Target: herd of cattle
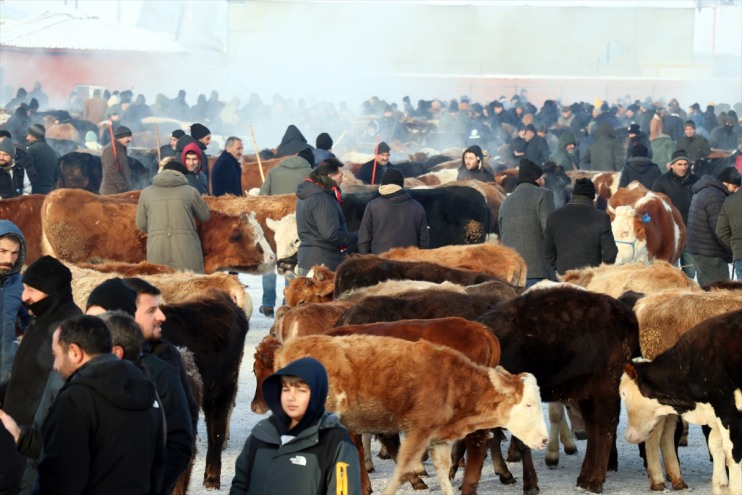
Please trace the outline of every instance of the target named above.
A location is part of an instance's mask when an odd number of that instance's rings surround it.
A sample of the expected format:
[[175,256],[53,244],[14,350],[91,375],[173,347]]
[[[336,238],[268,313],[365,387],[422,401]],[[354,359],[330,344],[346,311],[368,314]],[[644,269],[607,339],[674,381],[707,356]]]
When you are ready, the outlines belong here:
[[[524,494],[540,492],[530,449],[548,448],[547,463],[558,463],[558,432],[569,443],[564,406],[583,421],[588,446],[576,486],[595,493],[602,492],[607,470],[617,470],[616,435],[622,397],[629,412],[628,441],[646,441],[646,461],[652,490],[665,488],[660,453],[673,488],[684,487],[674,443],[676,416],[710,427],[709,446],[714,458],[713,493],[742,493],[742,286],[701,288],[674,266],[685,242],[685,227],[677,211],[665,196],[650,192],[637,183],[616,191],[617,174],[581,172],[570,177],[559,169],[546,171],[568,196],[571,180],[590,174],[609,213],[619,248],[618,264],[566,272],[561,283],[544,283],[525,291],[526,265],[515,251],[496,242],[498,210],[512,184],[512,172],[499,173],[495,184],[454,180],[460,159],[439,162],[419,177],[405,179],[414,197],[424,205],[431,228],[432,249],[401,248],[380,255],[350,255],[334,272],[316,266],[311,276],[294,278],[285,292],[287,306],[277,309],[274,327],[255,352],[254,369],[258,383],[251,410],[265,413],[260,384],[273,370],[300,356],[313,356],[325,365],[331,381],[327,407],[339,415],[355,439],[363,465],[373,468],[360,437],[375,433],[398,464],[384,493],[394,493],[403,482],[426,487],[414,469],[428,447],[444,494],[454,494],[450,480],[464,449],[466,453],[462,494],[475,494],[488,447],[502,483],[515,483],[500,451],[501,427],[512,433],[512,448],[522,458]],[[295,195],[205,197],[213,216],[197,228],[204,252],[206,276],[180,272],[146,262],[146,237],[133,224],[139,191],[103,197],[81,189],[58,189],[45,196],[35,195],[0,201],[0,216],[19,225],[27,240],[27,264],[47,253],[67,262],[72,270],[75,301],[82,305],[91,289],[106,278],[140,275],[161,289],[166,303],[164,337],[191,350],[203,382],[202,406],[209,434],[204,486],[220,488],[221,450],[226,441],[252,305],[237,277],[224,271],[260,273],[289,267],[298,247]],[[350,229],[359,227],[365,204],[377,195],[373,188],[353,183],[352,172],[360,159],[350,160],[342,205]],[[243,191],[260,186],[258,163],[243,163]],[[550,438],[541,410],[541,401],[550,403]],[[363,488],[370,492],[370,480],[363,472]],[[277,163],[263,161],[263,173]]]

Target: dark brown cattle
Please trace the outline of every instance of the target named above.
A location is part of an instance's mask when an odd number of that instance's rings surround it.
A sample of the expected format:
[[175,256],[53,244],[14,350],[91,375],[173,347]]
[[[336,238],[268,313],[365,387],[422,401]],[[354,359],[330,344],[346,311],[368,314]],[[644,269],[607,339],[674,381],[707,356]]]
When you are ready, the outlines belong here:
[[267,177],[269,170],[278,165],[285,157],[266,160],[261,160],[260,166],[257,161],[253,162],[248,162],[243,159],[241,166],[241,187],[243,194],[253,188],[260,188],[263,183],[263,179],[261,178],[260,169],[262,166],[263,176]]
[[284,342],[297,337],[318,334],[330,329],[346,310],[352,306],[350,302],[333,301],[325,303],[313,303],[303,304],[283,311],[281,306],[276,313],[276,318],[269,334]]
[[334,294],[336,298],[347,292],[358,288],[371,286],[387,280],[418,280],[439,283],[447,281],[459,285],[473,285],[488,281],[502,281],[498,276],[462,269],[448,267],[428,262],[401,261],[383,258],[369,253],[368,255],[350,255],[339,265],[335,274],[335,281]]
[[[542,400],[549,402],[570,400],[577,404],[584,419],[588,436],[586,454],[577,483],[577,487],[596,493],[602,493],[607,469],[617,470],[615,442],[620,410],[618,387],[624,363],[639,354],[638,326],[636,318],[627,305],[608,296],[564,285],[527,291],[517,298],[504,302],[477,320],[491,327],[500,342],[502,351],[501,364],[507,369],[520,372],[527,370],[536,376],[540,386]],[[524,493],[538,493],[537,480],[529,450],[522,448],[524,467]]]
[[164,305],[163,309],[166,319],[162,326],[163,337],[175,345],[187,347],[193,354],[203,381],[203,399],[201,405],[203,410],[208,433],[208,442],[204,480],[204,485],[209,489],[220,489],[221,451],[226,441],[229,419],[236,397],[239,371],[242,358],[245,339],[249,326],[244,310],[236,305],[226,293],[213,291],[208,298],[196,299],[181,303]]
[[29,265],[42,256],[41,243],[42,235],[41,212],[43,202],[46,197],[43,195],[35,194],[21,197],[0,200],[0,218],[8,220],[12,222],[20,229],[24,236],[26,243],[26,251],[25,264]]

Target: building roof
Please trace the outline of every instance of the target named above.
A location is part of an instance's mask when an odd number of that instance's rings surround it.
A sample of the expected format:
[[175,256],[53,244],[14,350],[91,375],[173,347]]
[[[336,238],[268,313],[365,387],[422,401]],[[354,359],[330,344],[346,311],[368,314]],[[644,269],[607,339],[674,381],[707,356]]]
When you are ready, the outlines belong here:
[[19,20],[3,22],[0,32],[0,46],[12,48],[59,50],[114,51],[121,52],[158,52],[171,53],[188,51],[176,42],[154,31],[110,23],[93,16],[48,11],[39,15]]

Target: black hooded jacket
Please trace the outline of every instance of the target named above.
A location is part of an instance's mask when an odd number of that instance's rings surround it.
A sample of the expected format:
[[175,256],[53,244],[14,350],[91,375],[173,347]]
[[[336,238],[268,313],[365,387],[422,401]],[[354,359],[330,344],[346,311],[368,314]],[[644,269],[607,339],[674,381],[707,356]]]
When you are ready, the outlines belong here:
[[306,139],[298,128],[294,125],[289,125],[285,132],[280,144],[279,145],[276,150],[276,157],[282,157],[295,154],[306,148],[308,144]]
[[646,189],[651,189],[656,179],[660,177],[662,173],[658,165],[652,162],[646,157],[637,156],[628,159],[621,173],[618,188],[625,187],[630,183],[635,180],[639,181]]
[[[463,152],[462,157],[462,162],[458,170],[457,179],[458,180],[472,179],[484,182],[493,182],[494,178],[493,174],[488,169],[484,167],[484,157],[481,148],[477,145],[472,145]],[[465,153],[474,153],[478,159],[479,165],[476,169],[472,170],[467,169],[464,160]]]
[[165,442],[163,412],[153,385],[132,363],[108,353],[94,357],[69,377],[56,399],[43,426],[44,448],[39,465],[39,478],[35,493],[48,494],[70,494],[77,493],[125,495],[157,493],[161,483],[165,456]]

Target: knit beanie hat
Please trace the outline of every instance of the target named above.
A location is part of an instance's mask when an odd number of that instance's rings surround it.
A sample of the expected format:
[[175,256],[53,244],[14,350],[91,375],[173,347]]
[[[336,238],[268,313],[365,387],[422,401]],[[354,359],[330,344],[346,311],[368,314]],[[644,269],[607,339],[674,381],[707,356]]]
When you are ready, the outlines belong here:
[[0,139],[0,151],[2,151],[13,157],[15,156],[15,148],[12,142],[9,138],[3,138],[5,139]]
[[631,134],[637,134],[640,132],[640,128],[639,124],[631,124],[628,129],[628,133]]
[[383,142],[380,142],[377,148],[377,154],[389,153],[391,150],[388,144],[387,143],[382,141]]
[[404,177],[401,171],[396,169],[390,168],[383,173],[381,185],[385,185],[394,184],[403,187],[404,185]]
[[518,173],[518,183],[535,183],[543,174],[543,169],[538,165],[530,160],[524,158],[519,162]]
[[695,129],[696,127],[696,125],[694,121],[692,120],[688,120],[684,122],[684,127],[688,127],[689,126]]
[[323,132],[317,136],[316,141],[316,148],[326,150],[330,150],[333,145],[333,141],[328,133]]
[[32,124],[28,129],[28,133],[37,139],[44,139],[45,137],[45,129],[42,125],[38,124]]
[[212,132],[205,126],[199,123],[195,123],[190,127],[191,135],[194,139],[199,140],[205,137]]
[[684,150],[676,150],[676,151],[672,153],[671,158],[670,164],[672,164],[680,160],[684,160],[690,163],[690,160],[688,155],[686,151]]
[[647,147],[643,144],[642,143],[638,143],[633,146],[632,151],[632,155],[636,157],[648,157],[648,151]]
[[580,178],[575,181],[573,191],[573,195],[578,195],[585,196],[591,199],[595,199],[596,191],[594,184],[590,179],[586,178]]
[[38,259],[29,266],[24,273],[22,279],[23,283],[48,295],[65,288],[69,290],[72,278],[70,270],[54,257],[46,255]]
[[722,182],[732,184],[738,186],[742,186],[742,177],[737,169],[733,166],[722,169],[715,177]]
[[184,131],[180,129],[176,129],[171,133],[171,137],[178,139],[179,139],[186,134],[185,133]]
[[135,291],[124,284],[123,280],[119,277],[107,280],[97,286],[90,294],[86,304],[86,310],[92,306],[99,306],[107,311],[122,310],[132,316],[136,314],[136,299],[137,295]]
[[163,170],[169,170],[176,171],[181,173],[185,176],[189,173],[188,169],[180,162],[174,160],[169,162],[163,166]]
[[128,127],[124,126],[120,126],[115,130],[114,135],[114,139],[118,139],[126,137],[130,137],[132,136],[132,132]]

